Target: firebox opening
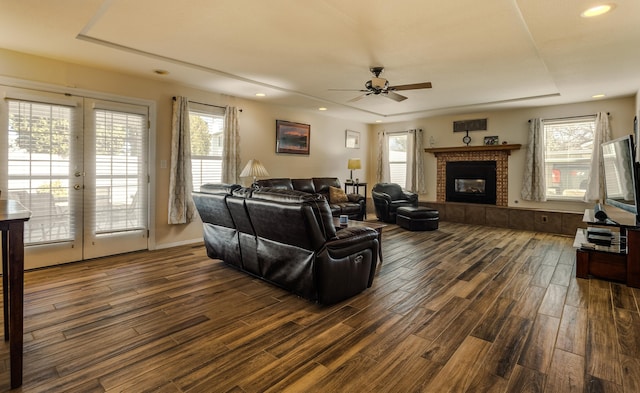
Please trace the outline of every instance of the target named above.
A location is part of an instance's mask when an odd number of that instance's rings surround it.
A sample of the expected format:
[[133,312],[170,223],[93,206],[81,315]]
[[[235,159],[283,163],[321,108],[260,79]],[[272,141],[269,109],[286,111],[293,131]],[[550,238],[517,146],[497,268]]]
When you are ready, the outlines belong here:
[[446,201],[486,204],[496,204],[497,185],[496,180],[496,161],[449,161],[446,165]]
[[455,179],[455,192],[458,193],[481,194],[485,194],[486,180],[482,179]]

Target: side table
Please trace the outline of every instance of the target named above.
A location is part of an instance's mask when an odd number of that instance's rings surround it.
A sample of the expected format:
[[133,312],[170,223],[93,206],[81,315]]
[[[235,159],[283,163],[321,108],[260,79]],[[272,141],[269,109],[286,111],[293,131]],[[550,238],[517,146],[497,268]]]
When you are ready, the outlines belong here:
[[358,182],[346,183],[345,181],[344,187],[345,193],[349,193],[348,189],[351,187],[354,194],[359,194],[359,190],[361,186],[364,190],[364,195],[363,193],[365,200],[364,205],[365,209],[363,218],[366,220],[366,215],[367,193],[367,183],[365,182]]

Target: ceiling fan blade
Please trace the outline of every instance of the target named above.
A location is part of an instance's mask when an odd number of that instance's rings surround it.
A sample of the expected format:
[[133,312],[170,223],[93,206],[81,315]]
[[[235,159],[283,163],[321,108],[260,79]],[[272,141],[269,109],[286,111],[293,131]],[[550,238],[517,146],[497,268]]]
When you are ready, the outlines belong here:
[[366,93],[368,94],[364,94],[356,97],[347,101],[348,102],[355,102],[360,100],[365,97],[369,95],[371,93]]
[[417,89],[432,88],[432,86],[431,82],[426,82],[422,83],[408,84],[405,85],[391,86],[387,89],[392,90],[397,90],[395,91],[402,90],[410,90]]
[[385,97],[389,98],[397,102],[399,102],[403,101],[407,99],[407,97],[401,95],[391,91],[387,91],[382,93]]
[[368,92],[368,90],[358,89],[328,89],[328,91],[349,91],[364,92]]

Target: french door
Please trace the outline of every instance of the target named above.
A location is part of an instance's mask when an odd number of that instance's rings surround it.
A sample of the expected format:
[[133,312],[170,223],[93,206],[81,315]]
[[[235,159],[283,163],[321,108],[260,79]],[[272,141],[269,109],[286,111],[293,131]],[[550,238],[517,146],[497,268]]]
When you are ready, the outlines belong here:
[[32,211],[32,218],[25,224],[25,264],[28,269],[109,255],[147,248],[148,144],[148,107],[86,98],[13,89],[7,91],[1,112],[4,129],[0,158],[5,164],[1,174],[3,197],[18,200]]

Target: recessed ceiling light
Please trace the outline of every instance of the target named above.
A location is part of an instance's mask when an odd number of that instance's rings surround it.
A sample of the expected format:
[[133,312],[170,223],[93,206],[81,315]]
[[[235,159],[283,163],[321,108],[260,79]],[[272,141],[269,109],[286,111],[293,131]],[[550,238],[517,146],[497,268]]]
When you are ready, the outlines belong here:
[[317,109],[321,111],[325,111],[328,109],[325,107],[321,107]]
[[267,95],[264,93],[256,93],[255,96],[260,97],[264,97]]
[[614,7],[614,5],[612,4],[603,4],[601,5],[600,5],[589,8],[581,13],[581,16],[587,18],[599,16],[611,11]]
[[168,75],[169,73],[169,71],[160,69],[157,69],[153,71],[155,73],[159,75]]
[[605,94],[595,94],[597,95],[593,95],[592,98],[596,99],[598,98],[602,98],[606,96]]
[[381,123],[383,121],[381,120],[376,120],[375,122],[377,123]]

